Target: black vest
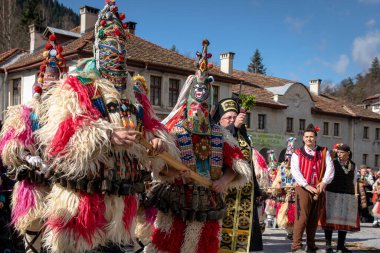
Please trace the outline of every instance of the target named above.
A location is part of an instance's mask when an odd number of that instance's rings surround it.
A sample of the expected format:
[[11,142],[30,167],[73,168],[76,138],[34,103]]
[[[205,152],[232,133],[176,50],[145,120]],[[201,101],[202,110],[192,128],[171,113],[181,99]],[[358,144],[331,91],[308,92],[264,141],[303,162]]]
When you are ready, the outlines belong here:
[[355,170],[355,163],[354,163],[350,160],[347,162],[351,164],[351,170],[346,174],[341,164],[340,164],[338,159],[334,159],[333,163],[334,165],[335,172],[333,181],[329,184],[327,185],[326,190],[337,193],[355,194],[354,182]]

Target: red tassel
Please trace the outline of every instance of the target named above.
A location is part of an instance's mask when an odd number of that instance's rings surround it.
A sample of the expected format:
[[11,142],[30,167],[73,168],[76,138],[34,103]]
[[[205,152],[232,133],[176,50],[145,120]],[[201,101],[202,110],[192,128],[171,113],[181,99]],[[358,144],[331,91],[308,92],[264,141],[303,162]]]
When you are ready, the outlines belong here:
[[40,67],[40,71],[43,72],[46,70],[46,65],[41,65]]

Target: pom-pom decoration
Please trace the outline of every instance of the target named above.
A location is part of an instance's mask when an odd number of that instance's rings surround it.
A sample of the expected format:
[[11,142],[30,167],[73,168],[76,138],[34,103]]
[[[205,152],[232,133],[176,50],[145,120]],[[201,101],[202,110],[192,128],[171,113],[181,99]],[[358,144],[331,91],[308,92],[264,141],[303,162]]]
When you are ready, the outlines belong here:
[[101,20],[100,22],[100,26],[103,26],[103,28],[106,24],[106,20]]
[[62,46],[58,46],[58,44],[55,48],[58,54],[61,54],[63,50]]
[[41,95],[42,91],[42,88],[40,86],[36,85],[35,85],[33,89],[35,93],[40,93]]
[[52,33],[49,37],[49,40],[55,42],[56,40],[56,36],[53,34]]
[[315,126],[315,131],[318,133],[320,131],[320,127],[319,126]]
[[43,72],[46,70],[46,65],[41,65],[40,67],[40,71]]
[[124,20],[126,17],[125,13],[120,13],[118,18],[119,18],[120,21]]
[[[45,58],[49,56],[49,51],[44,51],[43,54],[44,59]],[[45,62],[44,64],[46,64]]]
[[49,50],[53,49],[53,45],[49,43],[48,42],[45,46],[46,51],[47,50]]

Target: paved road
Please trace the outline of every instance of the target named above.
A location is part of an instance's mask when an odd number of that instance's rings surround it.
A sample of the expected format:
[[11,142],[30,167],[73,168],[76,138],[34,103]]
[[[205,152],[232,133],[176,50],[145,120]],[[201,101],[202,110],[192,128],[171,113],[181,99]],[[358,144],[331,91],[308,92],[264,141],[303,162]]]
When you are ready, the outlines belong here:
[[[371,223],[362,223],[360,232],[352,233],[347,234],[346,246],[355,253],[373,253],[377,252],[380,253],[380,228],[372,228]],[[290,246],[291,242],[285,238],[286,234],[284,230],[281,229],[267,228],[263,234],[264,246],[264,252],[271,253],[283,253],[290,252]],[[317,245],[320,250],[317,252],[324,252],[325,247],[324,234],[322,230],[318,230],[316,237]],[[333,240],[336,244],[337,237],[337,233],[335,231],[333,235]]]

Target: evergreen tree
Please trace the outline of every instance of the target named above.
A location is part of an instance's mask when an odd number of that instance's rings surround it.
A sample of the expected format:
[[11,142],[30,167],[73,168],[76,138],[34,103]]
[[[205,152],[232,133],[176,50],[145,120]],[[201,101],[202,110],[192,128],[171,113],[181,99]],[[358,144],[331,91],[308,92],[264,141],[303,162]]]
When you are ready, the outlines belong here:
[[371,67],[369,69],[369,73],[371,77],[375,80],[380,79],[380,65],[378,57],[375,57],[372,62]]
[[170,50],[178,53],[179,52],[175,44],[173,44],[171,48],[170,49]]
[[256,49],[254,54],[251,58],[251,62],[248,66],[248,72],[262,74],[266,75],[266,68],[263,64],[263,58],[262,58],[260,53],[258,49]]
[[43,21],[42,15],[41,14],[38,9],[40,1],[38,0],[27,0],[24,4],[24,9],[22,13],[21,22],[22,25],[27,27],[28,26],[31,24],[42,25]]

